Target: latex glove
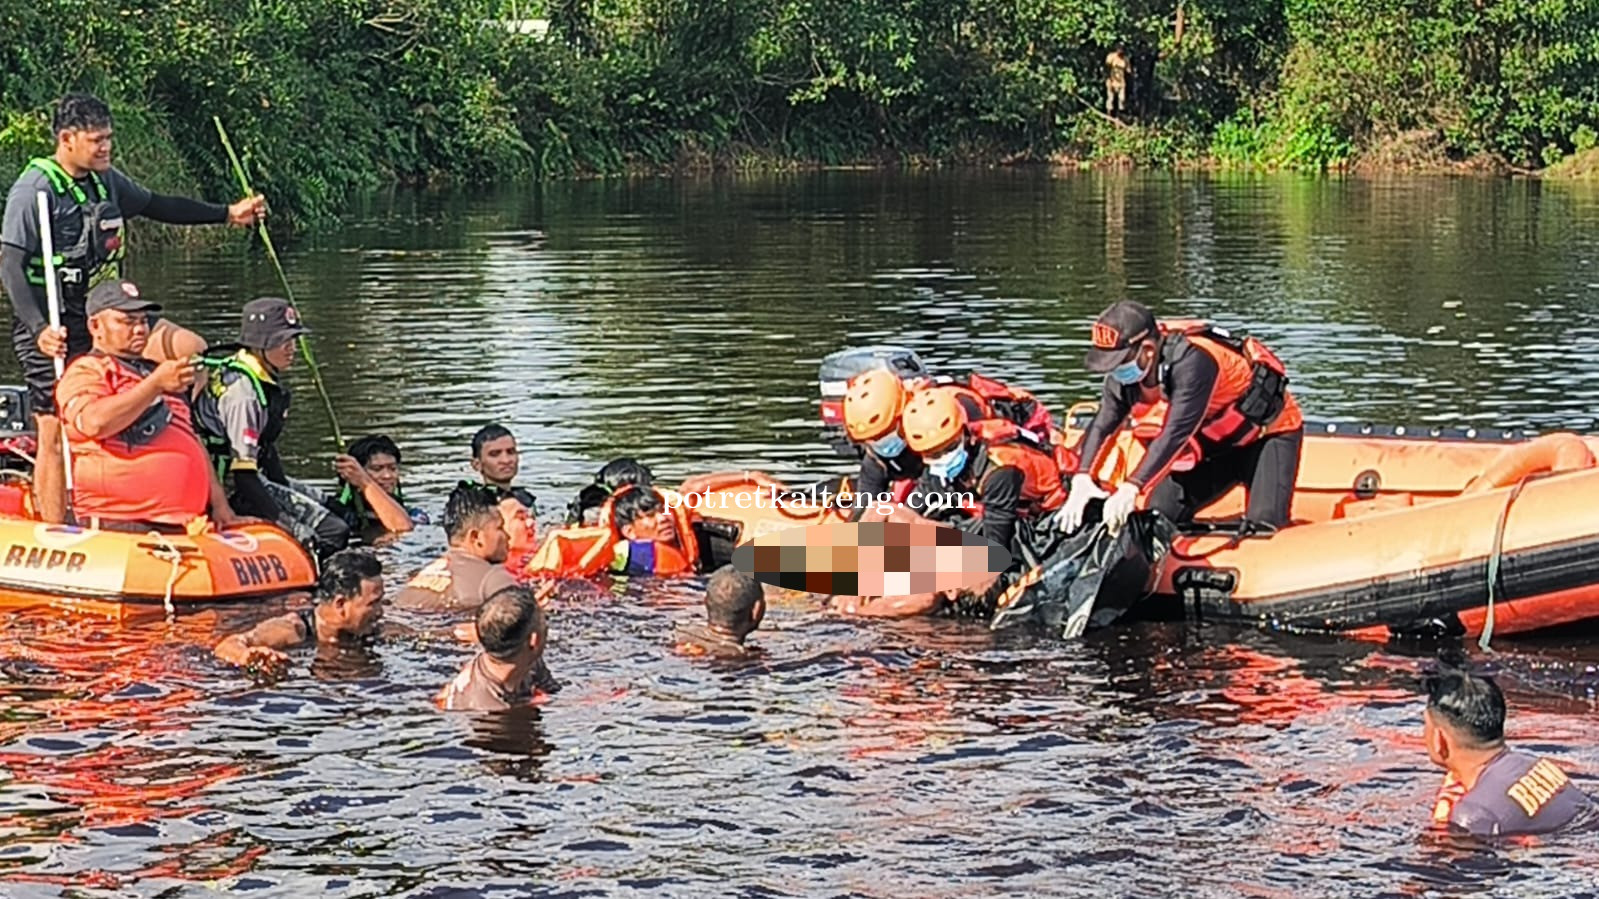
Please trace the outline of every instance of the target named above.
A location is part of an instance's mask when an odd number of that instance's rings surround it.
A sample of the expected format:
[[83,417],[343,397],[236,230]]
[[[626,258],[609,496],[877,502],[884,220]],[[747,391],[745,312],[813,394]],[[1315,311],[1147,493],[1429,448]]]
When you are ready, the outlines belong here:
[[1085,516],[1086,507],[1090,501],[1096,498],[1104,498],[1109,495],[1096,484],[1091,476],[1080,473],[1074,475],[1070,483],[1068,498],[1057,520],[1062,531],[1069,534],[1079,530]]
[[1104,504],[1103,520],[1111,534],[1118,534],[1135,509],[1140,490],[1137,486],[1129,483],[1122,483]]

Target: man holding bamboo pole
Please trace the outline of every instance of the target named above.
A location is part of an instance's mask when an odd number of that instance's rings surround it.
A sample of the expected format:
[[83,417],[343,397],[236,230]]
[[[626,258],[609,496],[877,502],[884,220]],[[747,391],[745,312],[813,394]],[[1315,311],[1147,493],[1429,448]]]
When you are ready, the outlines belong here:
[[[87,353],[91,344],[84,307],[88,289],[95,283],[123,275],[125,219],[140,217],[175,225],[228,224],[239,227],[253,226],[265,213],[265,200],[257,194],[228,206],[153,193],[111,166],[112,117],[105,103],[87,94],[69,94],[57,105],[52,128],[57,144],[53,155],[32,160],[9,191],[0,228],[0,283],[14,308],[13,345],[26,382],[38,432],[38,452],[34,476],[38,510],[45,521],[59,524],[67,516],[61,426],[54,403],[55,361]],[[153,361],[182,358],[205,347],[202,338],[164,319],[153,328],[145,355]],[[47,315],[43,231],[34,200],[39,192],[46,192],[57,284],[61,300],[61,326],[51,328]]]

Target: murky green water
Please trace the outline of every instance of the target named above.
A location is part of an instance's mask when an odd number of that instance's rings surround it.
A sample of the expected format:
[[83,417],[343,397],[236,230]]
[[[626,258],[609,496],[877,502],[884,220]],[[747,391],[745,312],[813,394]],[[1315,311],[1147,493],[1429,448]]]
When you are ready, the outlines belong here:
[[[261,688],[212,663],[204,647],[259,613],[236,609],[123,625],[38,610],[11,612],[0,648],[0,895],[486,895],[1167,895],[1176,883],[1195,895],[1578,895],[1599,881],[1592,835],[1489,854],[1419,840],[1437,778],[1422,752],[1413,658],[1389,649],[1210,628],[1138,627],[1069,646],[953,622],[847,623],[796,605],[772,611],[763,664],[720,669],[670,655],[669,625],[694,614],[694,588],[633,585],[559,600],[549,662],[570,685],[534,716],[496,723],[438,714],[428,700],[468,654],[454,645],[407,641],[359,658],[301,660],[289,679]],[[758,467],[795,478],[841,468],[817,436],[816,362],[850,342],[908,343],[936,369],[978,368],[1032,388],[1059,410],[1096,390],[1080,364],[1092,315],[1119,297],[1250,329],[1283,355],[1309,416],[1345,421],[1593,429],[1599,385],[1599,190],[1486,180],[1050,175],[1026,172],[908,176],[844,173],[717,181],[570,184],[491,195],[382,197],[339,235],[281,248],[347,435],[386,430],[403,444],[407,493],[434,512],[466,466],[468,435],[484,421],[504,421],[521,439],[524,474],[551,525],[575,488],[612,455],[638,455],[665,480],[720,467]],[[1512,673],[1512,739],[1571,765],[1589,791],[1598,791],[1592,634],[1503,649],[1496,662]],[[139,258],[130,273],[189,325],[228,340],[244,300],[277,290],[265,261],[234,249]],[[289,462],[298,477],[330,477],[328,427],[301,371]],[[435,526],[385,551],[398,581],[443,547]]]

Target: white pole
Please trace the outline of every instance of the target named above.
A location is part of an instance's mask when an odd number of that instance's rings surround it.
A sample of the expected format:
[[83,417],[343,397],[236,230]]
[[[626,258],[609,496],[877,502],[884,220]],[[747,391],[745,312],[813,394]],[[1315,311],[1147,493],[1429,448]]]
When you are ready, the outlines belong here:
[[[38,191],[37,196],[39,227],[41,240],[50,328],[55,329],[61,327],[61,305],[53,249],[53,236],[50,213],[50,194],[46,191]],[[65,434],[63,421],[60,437],[65,468],[65,484],[70,505],[73,489],[73,469],[70,446]],[[62,357],[57,356],[53,359],[57,382],[62,378],[65,363]]]

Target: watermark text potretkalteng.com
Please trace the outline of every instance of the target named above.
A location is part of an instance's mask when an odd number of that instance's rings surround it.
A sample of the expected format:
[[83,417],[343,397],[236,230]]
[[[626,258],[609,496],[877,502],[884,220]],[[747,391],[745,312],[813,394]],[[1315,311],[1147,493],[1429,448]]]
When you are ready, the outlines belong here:
[[[765,490],[732,494],[711,491],[666,495],[668,507],[682,506],[700,512],[733,509],[746,510],[778,507],[793,504],[795,494],[809,494],[805,501],[813,505],[863,509],[870,508],[878,514],[887,516],[898,503],[891,493],[835,493],[828,488],[804,490],[790,490],[771,485]],[[924,492],[919,493],[919,505],[925,512],[975,505],[975,497],[969,492]]]

